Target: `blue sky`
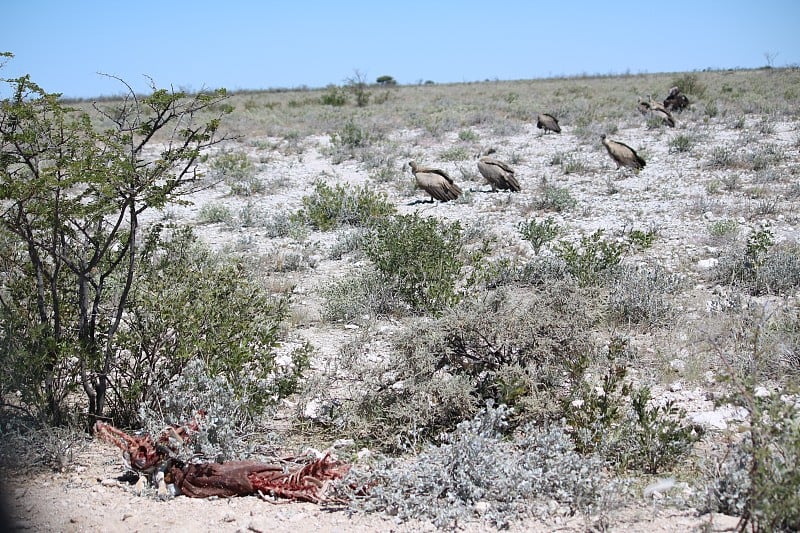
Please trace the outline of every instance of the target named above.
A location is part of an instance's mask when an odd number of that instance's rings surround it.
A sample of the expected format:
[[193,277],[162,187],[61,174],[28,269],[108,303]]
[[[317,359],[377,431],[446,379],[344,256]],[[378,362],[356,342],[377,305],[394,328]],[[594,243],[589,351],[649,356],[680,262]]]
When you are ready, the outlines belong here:
[[358,71],[371,82],[381,75],[392,75],[401,85],[431,80],[437,83],[534,78],[567,75],[671,72],[726,68],[766,66],[769,53],[774,66],[800,65],[800,0],[727,1],[681,0],[571,2],[567,0],[476,1],[394,0],[347,1],[216,1],[10,0],[0,9],[3,19],[0,49],[16,55],[0,72],[1,78],[28,74],[46,90],[73,98],[121,94],[122,85],[97,73],[120,76],[138,91],[147,91],[147,75],[159,86],[193,90],[224,87],[230,90],[337,85]]

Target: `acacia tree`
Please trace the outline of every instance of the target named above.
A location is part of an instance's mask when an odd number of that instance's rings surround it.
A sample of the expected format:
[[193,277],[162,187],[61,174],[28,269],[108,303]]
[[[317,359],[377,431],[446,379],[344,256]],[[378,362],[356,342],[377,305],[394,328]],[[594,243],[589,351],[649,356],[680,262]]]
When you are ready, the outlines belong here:
[[8,371],[2,392],[10,390],[10,382],[48,423],[59,424],[65,422],[65,400],[71,391],[83,389],[88,403],[88,426],[104,415],[110,376],[120,356],[114,344],[137,267],[136,249],[142,215],[146,210],[160,209],[201,186],[196,164],[201,151],[226,139],[218,131],[222,117],[231,112],[225,89],[191,95],[181,91],[157,89],[151,80],[152,93],[141,98],[121,79],[128,93],[119,102],[105,107],[94,103],[95,116],[64,105],[58,93],[47,93],[27,77],[1,80],[11,87],[13,96],[0,101],[0,246],[6,258],[0,263],[0,354]]

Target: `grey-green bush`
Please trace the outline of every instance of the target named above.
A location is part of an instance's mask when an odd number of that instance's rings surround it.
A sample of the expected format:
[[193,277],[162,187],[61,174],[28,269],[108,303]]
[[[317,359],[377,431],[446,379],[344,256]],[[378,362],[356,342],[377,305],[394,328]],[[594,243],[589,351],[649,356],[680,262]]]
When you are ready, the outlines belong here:
[[567,512],[593,513],[609,483],[604,474],[603,461],[595,456],[583,456],[577,453],[565,431],[559,427],[525,426],[515,438],[508,438],[510,409],[501,405],[495,408],[490,401],[485,408],[473,418],[462,422],[436,446],[429,446],[412,460],[383,460],[368,470],[356,466],[340,486],[347,495],[353,494],[346,486],[371,487],[367,497],[354,499],[355,508],[372,512],[379,511],[395,516],[401,520],[424,517],[430,520],[439,528],[451,529],[476,519],[477,504],[485,505],[485,510],[477,519],[490,526],[503,529],[555,501]]

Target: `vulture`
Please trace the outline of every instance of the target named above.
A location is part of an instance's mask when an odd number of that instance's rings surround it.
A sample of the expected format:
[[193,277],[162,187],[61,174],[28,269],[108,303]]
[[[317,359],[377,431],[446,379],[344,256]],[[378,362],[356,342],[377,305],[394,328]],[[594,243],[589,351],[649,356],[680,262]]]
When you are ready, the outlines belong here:
[[493,149],[487,150],[487,155],[480,158],[477,164],[480,173],[491,187],[493,193],[499,189],[517,192],[521,190],[520,184],[515,176],[515,172],[510,166],[503,162],[488,156],[496,151]]
[[637,108],[642,115],[646,115],[651,111],[651,107],[649,103],[646,101],[642,99],[640,99],[638,103]]
[[545,135],[548,131],[552,131],[556,133],[561,133],[561,129],[556,118],[552,115],[543,113],[544,114],[538,114],[537,119],[537,129],[544,129]]
[[[675,127],[675,123],[674,119],[671,114],[664,105],[652,99],[652,95],[648,95],[649,102],[646,103],[648,106],[651,113],[657,117],[661,118],[662,122],[670,127]],[[640,101],[640,109],[641,111],[641,106],[646,102]]]
[[652,114],[660,118],[664,124],[670,127],[675,127],[675,121],[670,112],[663,108],[655,108],[651,110]]
[[601,138],[603,144],[606,148],[610,157],[615,161],[618,170],[622,166],[630,168],[637,171],[643,168],[646,163],[631,147],[623,143],[607,139],[604,133]]
[[462,190],[456,185],[451,177],[444,171],[439,169],[423,167],[419,167],[414,160],[408,163],[415,177],[417,185],[431,196],[431,201],[437,200],[444,202],[457,199],[462,194]]
[[681,111],[689,105],[689,100],[685,95],[681,93],[678,87],[672,87],[666,99],[664,100],[663,105],[668,111]]

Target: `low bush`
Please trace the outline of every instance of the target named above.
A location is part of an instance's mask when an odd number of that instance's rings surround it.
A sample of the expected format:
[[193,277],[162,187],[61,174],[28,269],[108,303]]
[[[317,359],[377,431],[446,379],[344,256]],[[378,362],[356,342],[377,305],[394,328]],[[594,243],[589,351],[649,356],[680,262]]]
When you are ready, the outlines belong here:
[[730,386],[730,394],[720,400],[745,409],[749,423],[746,431],[739,433],[707,480],[707,510],[726,513],[741,517],[737,529],[741,531],[800,531],[800,407],[796,382],[784,379],[783,390],[770,392],[756,385],[764,379],[760,369],[778,357],[769,332],[772,327],[766,313],[754,317],[744,330],[750,352],[748,365],[740,365],[733,361],[727,351],[716,345],[717,352],[727,372],[725,378]]
[[279,362],[275,354],[280,341],[280,325],[288,317],[289,294],[272,295],[252,271],[233,258],[223,258],[199,243],[190,228],[175,228],[167,238],[155,227],[140,254],[141,268],[130,295],[123,331],[120,335],[120,349],[128,353],[128,357],[120,358],[119,369],[112,378],[110,409],[118,425],[135,424],[141,404],[153,410],[174,399],[166,399],[170,384],[193,360],[203,361],[208,379],[224,379],[231,386],[231,394],[240,404],[238,410],[242,418],[256,415],[293,391],[308,364],[308,349],[299,350]]
[[331,140],[334,146],[345,148],[357,148],[365,146],[369,143],[370,139],[369,133],[364,129],[359,126],[351,119],[346,122],[339,130],[331,135]]
[[634,388],[626,379],[627,365],[619,353],[626,343],[617,341],[610,344],[606,367],[597,381],[581,381],[563,401],[567,424],[573,429],[571,434],[577,450],[583,453],[596,453],[602,456],[618,471],[638,470],[652,474],[671,468],[686,456],[700,436],[699,431],[684,422],[685,412],[675,407],[671,400],[662,405],[652,404],[649,387],[643,386]]
[[229,207],[223,204],[210,202],[202,206],[198,214],[198,222],[201,224],[207,224],[222,223],[229,224],[233,222],[234,216]]
[[628,243],[620,241],[612,241],[604,237],[604,229],[599,229],[590,235],[581,237],[580,242],[576,243],[566,240],[558,241],[554,247],[555,254],[564,260],[570,273],[576,278],[582,287],[599,283],[603,274],[607,273],[609,269],[619,264],[623,255],[628,249]]
[[375,193],[366,185],[359,187],[354,187],[338,184],[333,187],[319,180],[315,185],[313,194],[303,197],[303,207],[292,217],[296,220],[304,222],[319,230],[328,231],[345,225],[358,226],[367,226],[371,225],[395,212],[395,208],[387,199],[385,194]]
[[676,310],[673,297],[683,285],[681,277],[670,273],[660,266],[646,267],[630,267],[621,264],[610,277],[609,284],[609,307],[612,317],[622,324],[639,324],[650,327],[667,326],[676,315]]
[[338,107],[344,106],[347,102],[347,94],[345,90],[335,85],[329,85],[324,93],[320,98],[320,104]]
[[385,283],[385,279],[376,270],[369,268],[355,271],[333,280],[321,288],[320,293],[324,300],[324,313],[326,319],[334,321],[358,321],[400,313],[404,306],[390,286]]
[[482,298],[464,302],[435,319],[421,318],[411,321],[403,332],[393,336],[391,353],[372,365],[365,363],[364,350],[356,350],[342,363],[348,375],[358,375],[361,385],[343,409],[342,424],[360,438],[369,440],[384,449],[392,451],[415,449],[427,442],[436,440],[443,432],[452,430],[458,422],[471,418],[487,399],[515,407],[517,422],[528,419],[547,420],[560,418],[562,412],[559,398],[565,394],[573,379],[579,379],[595,352],[590,330],[598,317],[592,313],[593,306],[573,283],[554,283],[547,287],[512,296],[503,291],[489,292]]
[[[439,528],[452,529],[477,519],[494,528],[504,529],[534,513],[540,515],[582,512],[592,515],[596,512],[610,483],[603,473],[603,462],[595,456],[583,456],[577,453],[565,431],[561,427],[544,428],[534,425],[524,427],[517,437],[509,438],[508,417],[511,411],[503,406],[495,407],[489,402],[487,407],[471,419],[461,423],[436,446],[429,446],[411,461],[405,460],[383,459],[369,468],[357,466],[339,486],[354,502],[357,509],[370,512],[381,512],[394,516],[403,521],[414,518],[429,519]],[[355,495],[350,487],[371,487],[367,496]]]
[[534,201],[534,206],[538,209],[548,211],[561,212],[570,210],[577,206],[577,201],[566,187],[558,187],[549,183],[546,179],[543,178],[538,188],[536,197]]
[[548,217],[540,222],[534,219],[519,223],[518,228],[522,236],[522,238],[530,242],[534,250],[534,253],[538,255],[543,245],[552,241],[559,234],[559,228],[553,217]]
[[696,141],[693,136],[684,134],[679,134],[668,141],[669,153],[688,153],[694,145]]
[[256,166],[250,159],[246,153],[238,151],[236,152],[226,152],[219,155],[211,160],[210,167],[213,173],[223,178],[226,184],[230,187],[231,193],[236,196],[248,196],[260,193],[264,191],[264,184],[256,175]]
[[[464,275],[463,270],[469,259],[465,246],[463,230],[458,222],[448,223],[432,217],[423,218],[416,213],[412,215],[400,215],[382,219],[364,241],[364,251],[385,279],[412,309],[423,312],[437,313],[460,301]],[[472,261],[480,260],[473,256]]]
[[774,245],[772,233],[768,227],[751,233],[745,246],[734,250],[727,255],[721,258],[712,276],[715,281],[741,287],[752,295],[775,294],[789,294],[800,286],[800,248],[792,244]]

